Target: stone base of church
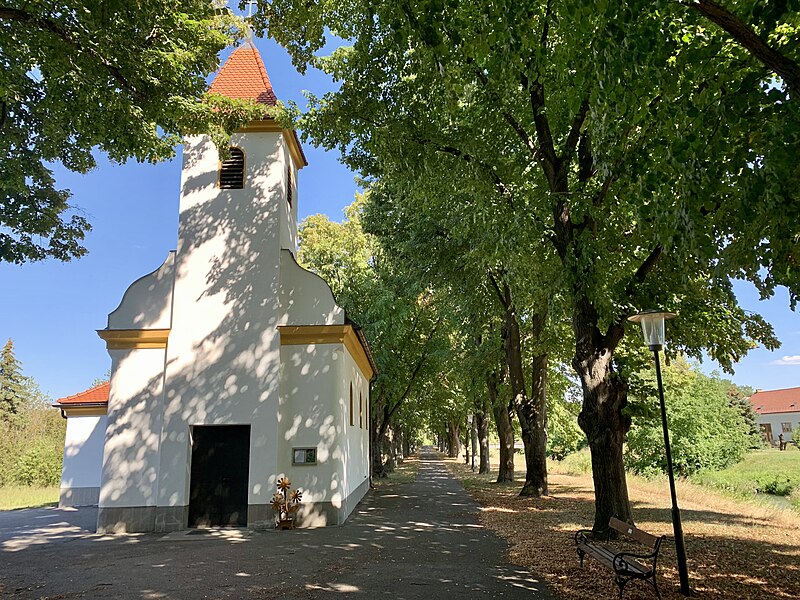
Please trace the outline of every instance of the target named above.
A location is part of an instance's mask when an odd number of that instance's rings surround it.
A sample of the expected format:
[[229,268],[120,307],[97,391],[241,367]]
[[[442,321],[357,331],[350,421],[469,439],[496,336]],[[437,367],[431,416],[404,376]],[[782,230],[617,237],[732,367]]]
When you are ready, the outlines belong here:
[[100,487],[82,487],[60,488],[59,507],[70,507],[93,506],[97,506],[99,502]]
[[156,506],[140,506],[138,507],[99,507],[98,514],[97,533],[105,534],[122,533],[134,533],[151,532],[155,530]]
[[[102,534],[125,533],[158,532],[164,533],[186,529],[188,521],[188,506],[155,507],[150,506],[138,507],[99,507],[98,512],[97,532]],[[338,507],[329,502],[316,502],[302,503],[296,517],[296,526],[301,528],[330,526],[343,524],[370,488],[368,478]],[[247,528],[256,530],[271,529],[275,527],[275,514],[270,504],[250,504],[248,508]]]
[[189,510],[189,506],[161,506],[156,507],[155,522],[155,532],[171,532],[186,529],[188,525]]

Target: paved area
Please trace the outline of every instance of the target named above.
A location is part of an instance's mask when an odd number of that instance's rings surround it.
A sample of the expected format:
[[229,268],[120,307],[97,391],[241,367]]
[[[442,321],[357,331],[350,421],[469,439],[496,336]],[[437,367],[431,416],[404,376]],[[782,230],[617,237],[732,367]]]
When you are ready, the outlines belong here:
[[305,598],[309,599],[374,598],[383,595],[401,600],[464,598],[548,599],[552,598],[535,575],[505,562],[506,543],[479,525],[477,505],[432,453],[423,453],[417,481],[369,493],[344,526],[309,530],[250,532],[243,530],[192,530],[165,535],[147,534],[103,537],[90,532],[94,510],[49,509],[0,512],[0,597],[12,599],[164,599]]

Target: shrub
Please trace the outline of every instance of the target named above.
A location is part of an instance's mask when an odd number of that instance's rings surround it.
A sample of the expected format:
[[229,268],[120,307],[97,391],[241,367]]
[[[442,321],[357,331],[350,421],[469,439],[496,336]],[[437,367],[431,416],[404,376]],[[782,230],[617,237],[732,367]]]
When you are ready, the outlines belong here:
[[[686,476],[702,471],[722,469],[739,461],[752,446],[752,429],[738,403],[732,401],[728,391],[729,384],[719,379],[706,376],[693,369],[684,358],[680,357],[663,371],[664,388],[674,469],[677,475]],[[637,399],[642,404],[650,404],[650,410],[640,410],[628,435],[625,458],[627,466],[635,472],[647,476],[666,472],[666,463],[661,422],[656,398],[652,396]],[[643,381],[655,376],[648,372],[640,374]],[[654,386],[643,385],[642,389],[655,390]]]
[[58,411],[48,407],[37,407],[27,409],[21,417],[13,422],[0,422],[0,485],[39,485],[44,486],[59,485],[62,466],[65,429],[65,423]]

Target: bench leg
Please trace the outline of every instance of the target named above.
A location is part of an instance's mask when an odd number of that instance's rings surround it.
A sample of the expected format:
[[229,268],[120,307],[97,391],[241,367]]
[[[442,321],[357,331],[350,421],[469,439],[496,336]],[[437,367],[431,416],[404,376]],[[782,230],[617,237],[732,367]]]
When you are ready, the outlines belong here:
[[628,580],[618,576],[615,576],[615,580],[619,588],[619,596],[620,600],[622,599],[623,595],[624,587],[626,584]]
[[585,554],[585,552],[578,548],[576,551],[579,557],[580,561],[580,567],[582,570]]
[[654,572],[652,579],[652,584],[656,593],[658,600],[661,600],[661,596],[657,584],[655,573]]

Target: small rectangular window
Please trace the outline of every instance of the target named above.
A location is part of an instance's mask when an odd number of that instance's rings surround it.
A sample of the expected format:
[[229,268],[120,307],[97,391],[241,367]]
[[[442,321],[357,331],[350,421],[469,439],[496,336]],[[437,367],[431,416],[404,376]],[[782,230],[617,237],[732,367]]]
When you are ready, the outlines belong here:
[[317,463],[316,448],[294,448],[292,451],[292,465],[308,465]]
[[784,433],[791,433],[792,429],[791,427],[791,423],[787,422],[783,422],[785,423],[781,423],[782,431]]

